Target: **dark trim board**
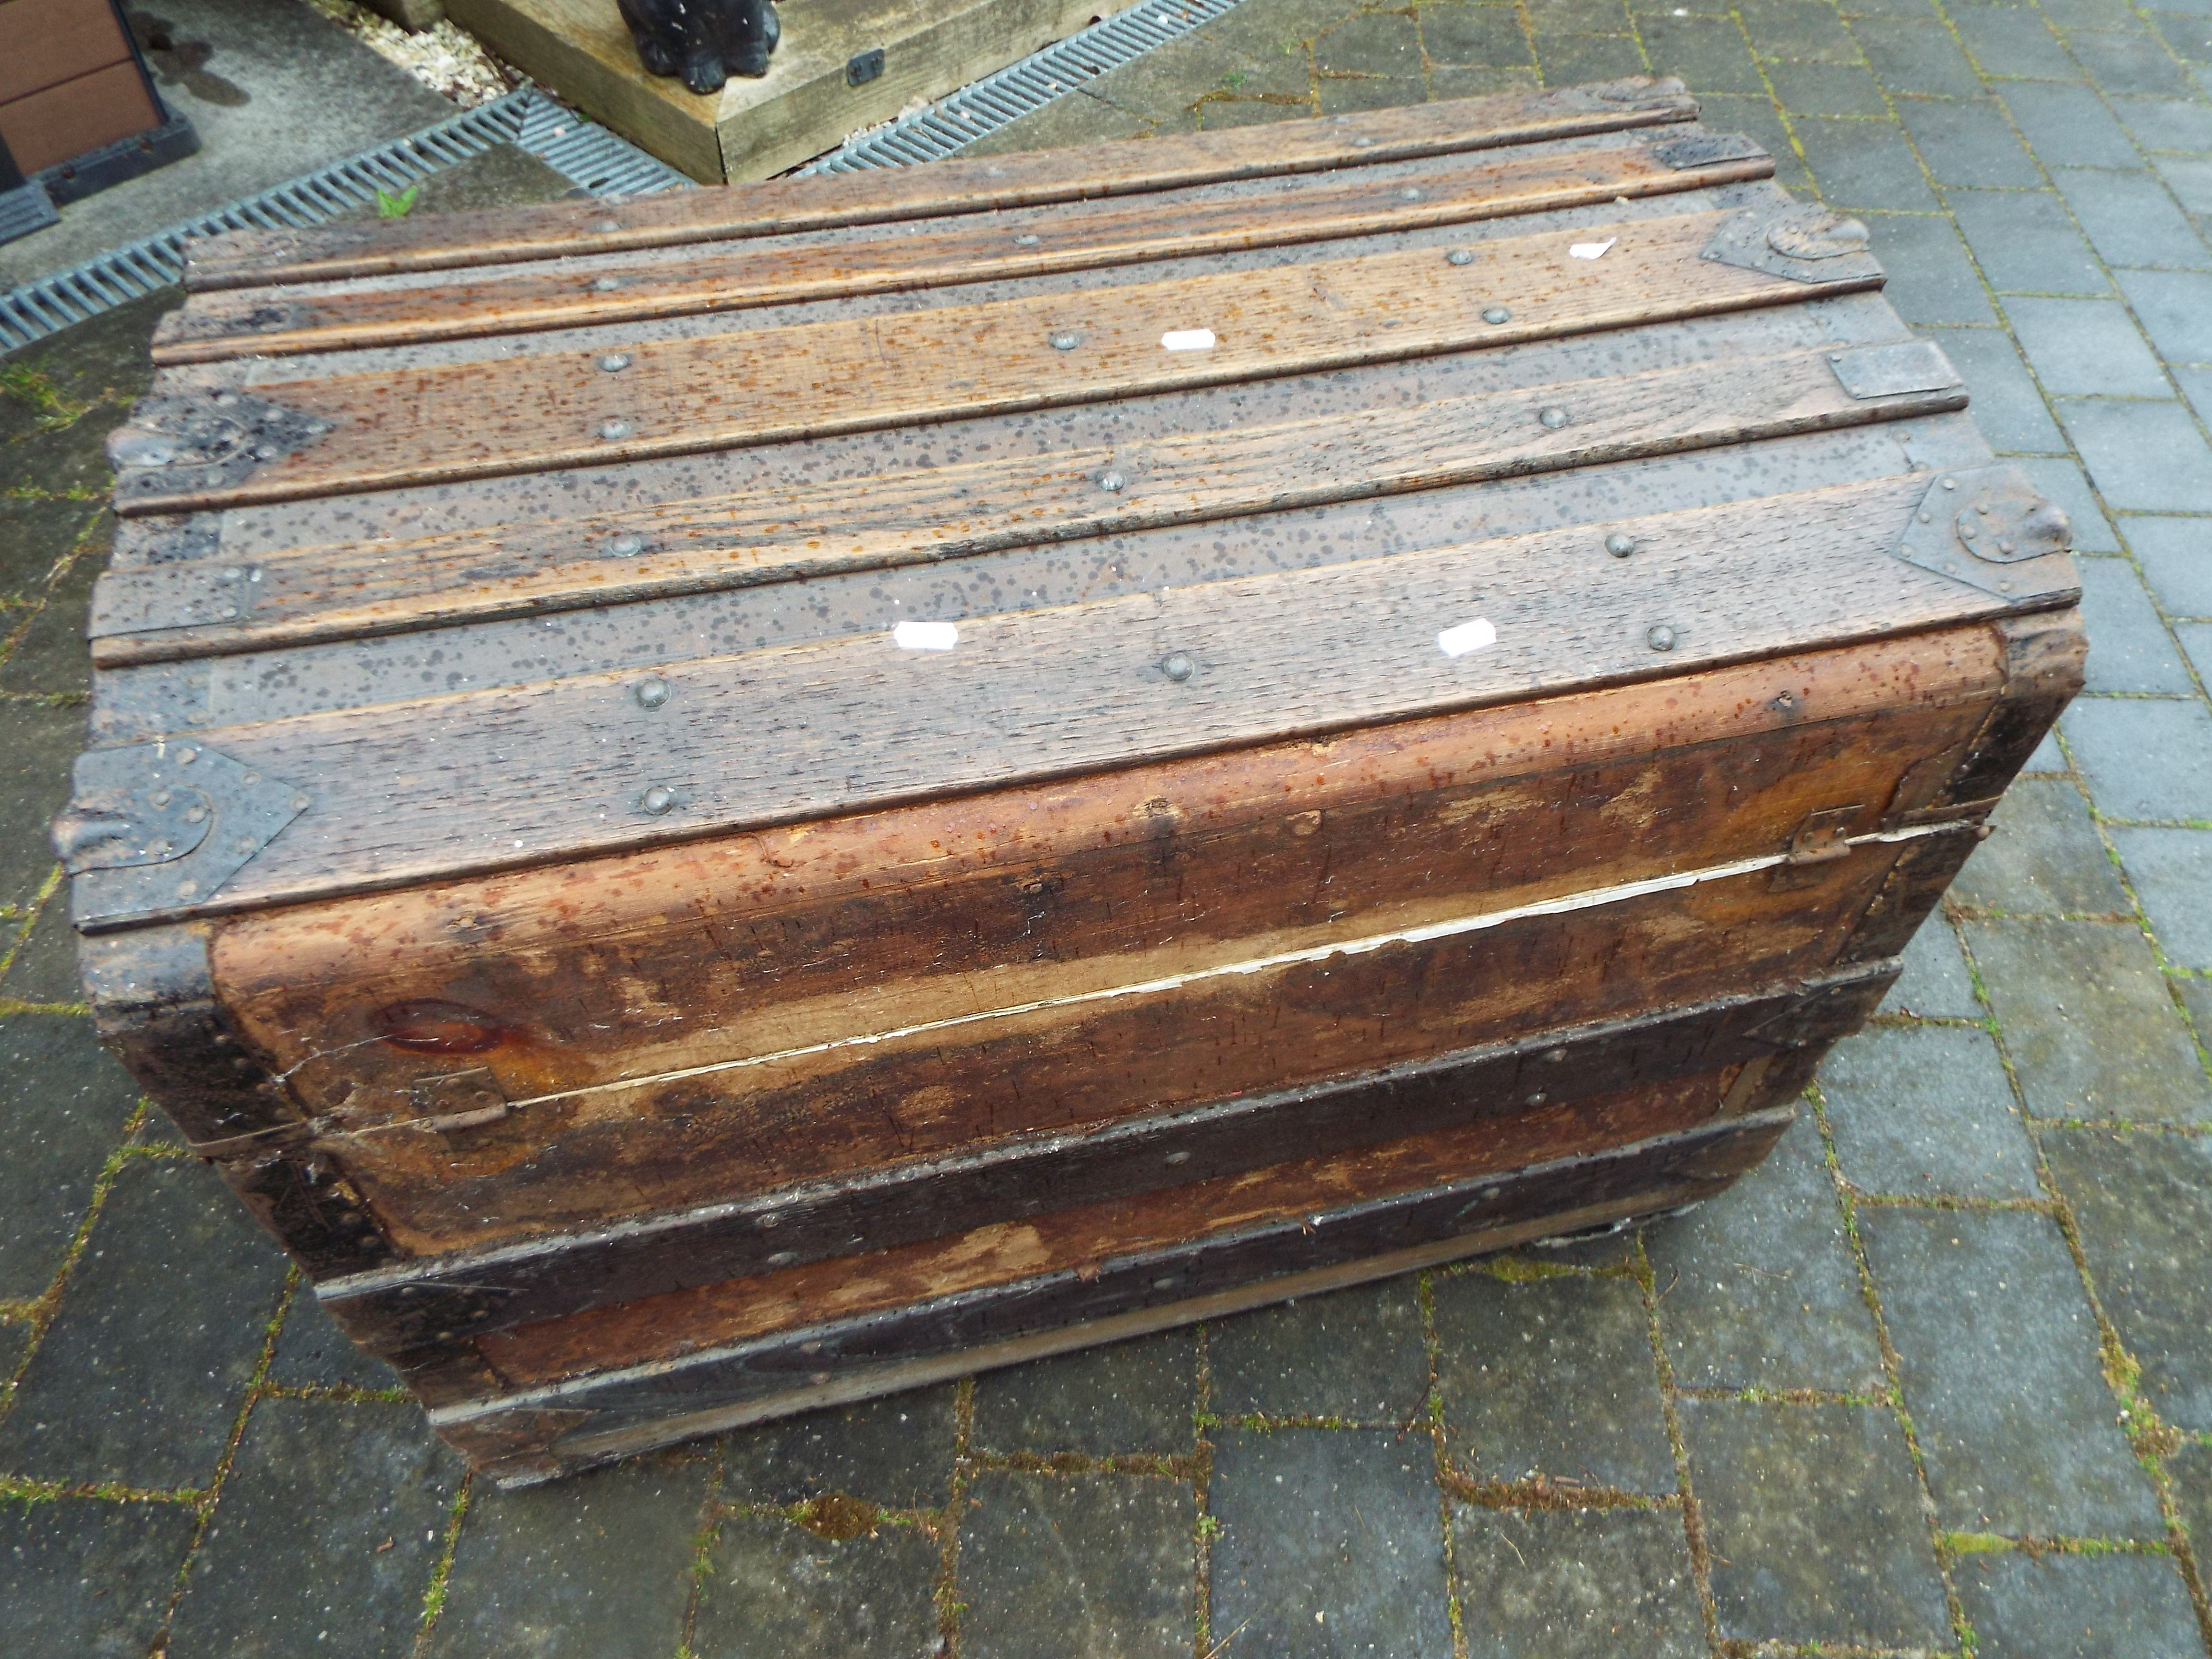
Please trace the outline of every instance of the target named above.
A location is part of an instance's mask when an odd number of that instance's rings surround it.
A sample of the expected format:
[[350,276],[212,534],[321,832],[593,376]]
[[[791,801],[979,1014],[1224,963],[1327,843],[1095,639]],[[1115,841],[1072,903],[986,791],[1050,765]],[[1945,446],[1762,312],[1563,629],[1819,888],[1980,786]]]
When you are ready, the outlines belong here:
[[988,1224],[1238,1174],[1293,1156],[1318,1157],[1526,1111],[1530,1095],[1560,1104],[1829,1042],[1871,1012],[1900,969],[1893,958],[1742,995],[1522,1038],[1373,1073],[1117,1123],[1099,1131],[1018,1136],[975,1152],[886,1167],[857,1179],[845,1175],[734,1201],[515,1245],[447,1255],[323,1282],[316,1294],[354,1339],[387,1356],[627,1301],[844,1255],[898,1247]]
[[1387,1198],[1098,1264],[1095,1274],[1070,1270],[663,1361],[431,1411],[432,1425],[504,1486],[525,1486],[702,1433],[1140,1334],[1608,1222],[1662,1212],[1712,1197],[1762,1160],[1796,1115],[1785,1106],[1616,1149]]

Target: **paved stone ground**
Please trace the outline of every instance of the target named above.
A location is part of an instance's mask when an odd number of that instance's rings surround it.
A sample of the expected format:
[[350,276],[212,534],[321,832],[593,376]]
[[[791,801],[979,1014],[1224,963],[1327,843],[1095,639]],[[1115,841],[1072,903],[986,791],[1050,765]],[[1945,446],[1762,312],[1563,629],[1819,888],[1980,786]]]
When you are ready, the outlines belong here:
[[1742,0],[1735,9],[1585,0],[1346,9],[1342,0],[1249,0],[1228,17],[994,137],[995,149],[1186,128],[1645,70],[1683,75],[1717,123],[1761,135],[1791,185],[1870,219],[1901,311],[1939,336],[1968,374],[1984,429],[2069,503],[2081,530],[2092,685],[2011,797],[1876,1027],[1838,1050],[1799,1128],[1726,1200],[1641,1235],[1427,1274],[749,1433],[517,1496],[469,1485],[377,1367],[347,1349],[210,1175],[185,1159],[88,1036],[42,834],[80,737],[84,596],[105,544],[100,436],[138,383],[147,307],[3,366],[6,622],[0,763],[0,1649],[27,1655],[832,1656],[1524,1656],[1935,1650],[2002,1656],[2201,1656],[2210,1626],[2197,1547],[2212,1554],[2212,1092],[2198,1036],[2212,1027],[2212,508],[2211,4],[2138,11],[2117,0],[1990,6],[1923,0]]

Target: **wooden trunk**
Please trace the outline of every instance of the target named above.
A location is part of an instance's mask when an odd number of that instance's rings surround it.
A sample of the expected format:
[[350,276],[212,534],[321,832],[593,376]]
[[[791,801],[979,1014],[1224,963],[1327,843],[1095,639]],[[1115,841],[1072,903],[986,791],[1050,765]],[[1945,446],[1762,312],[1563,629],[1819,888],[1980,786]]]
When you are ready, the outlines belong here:
[[160,380],[112,442],[123,532],[94,603],[94,738],[58,831],[102,1029],[149,1089],[312,1275],[324,1307],[399,1370],[476,1466],[521,1483],[678,1437],[1674,1207],[1711,1195],[1765,1155],[1826,1048],[1872,1011],[2002,789],[2079,684],[2082,647],[2064,519],[1980,442],[1953,368],[1889,310],[1861,227],[1790,202],[1755,143],[1705,131],[1677,86],[1639,81],[989,161],[210,242],[156,343]]

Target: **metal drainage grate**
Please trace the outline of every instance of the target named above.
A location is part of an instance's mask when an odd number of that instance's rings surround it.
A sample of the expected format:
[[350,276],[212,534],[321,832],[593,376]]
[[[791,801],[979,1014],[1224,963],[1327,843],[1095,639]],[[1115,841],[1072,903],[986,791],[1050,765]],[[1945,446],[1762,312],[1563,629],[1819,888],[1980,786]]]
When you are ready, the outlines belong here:
[[178,225],[0,295],[0,352],[15,349],[179,279],[185,239],[243,229],[311,227],[374,203],[379,188],[393,192],[504,143],[514,143],[594,194],[647,194],[692,184],[688,178],[555,102],[534,88],[526,88],[380,149],[344,159],[260,194]]
[[849,139],[841,149],[799,170],[804,173],[830,173],[869,167],[892,167],[944,159],[975,140],[1032,112],[1091,80],[1231,11],[1239,0],[1141,0],[1141,3],[951,94],[937,105]]

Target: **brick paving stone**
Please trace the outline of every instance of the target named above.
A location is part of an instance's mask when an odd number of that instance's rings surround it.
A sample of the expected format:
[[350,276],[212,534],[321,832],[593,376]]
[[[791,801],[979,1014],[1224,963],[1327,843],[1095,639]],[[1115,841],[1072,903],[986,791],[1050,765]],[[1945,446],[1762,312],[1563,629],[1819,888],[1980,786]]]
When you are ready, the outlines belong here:
[[85,739],[86,717],[82,708],[16,703],[7,708],[8,740],[0,763],[0,905],[28,906],[55,867],[48,832],[53,817],[67,801],[71,769]]
[[1187,1659],[1192,1650],[1195,1613],[1195,1498],[1182,1481],[1120,1474],[1069,1476],[987,1472],[969,1485],[960,1528],[961,1651],[969,1659]]
[[2070,48],[2094,84],[2111,95],[2136,94],[2187,97],[2193,90],[2188,73],[2154,41],[2142,36],[2099,33],[2077,34],[2069,40]]
[[1556,86],[1648,73],[1647,65],[1637,40],[1632,36],[1569,36],[1538,37],[1538,56],[1546,84]]
[[143,1659],[159,1631],[198,1522],[193,1511],[179,1504],[63,1498],[51,1502],[0,1505],[0,1643],[27,1659]]
[[216,1175],[198,1164],[138,1158],[123,1167],[70,1278],[58,1317],[31,1359],[10,1413],[0,1424],[0,1470],[49,1480],[112,1481],[143,1489],[194,1488],[210,1480],[260,1353],[284,1279],[282,1255]]
[[938,1545],[920,1529],[884,1525],[872,1534],[834,1541],[775,1517],[733,1515],[723,1520],[701,1588],[690,1650],[701,1659],[916,1659],[943,1652],[933,1595],[941,1559]]
[[1515,8],[1501,5],[1452,3],[1424,5],[1418,11],[1422,44],[1431,64],[1498,67],[1532,64],[1534,58]]
[[112,545],[113,520],[103,512],[72,550],[69,562],[40,596],[39,610],[0,665],[0,690],[33,696],[81,696],[89,691],[90,672],[85,642],[94,582],[105,568]]
[[2057,411],[2103,498],[2117,509],[2158,513],[2212,511],[2212,452],[2187,410],[2179,403],[2065,398],[2057,400]]
[[429,1434],[417,1411],[392,1405],[338,1405],[269,1400],[257,1404],[191,1571],[172,1631],[169,1659],[286,1659],[308,1653],[373,1659],[411,1648],[463,1469],[459,1458]]
[[[1923,325],[1977,324],[1995,321],[1995,315],[1962,240],[1950,220],[1932,215],[1862,212],[1872,233],[1872,246],[1888,276],[1884,295],[1906,322]],[[1826,198],[1833,207],[1856,206],[1829,195]]]
[[[1911,149],[1899,129],[1891,124],[1808,117],[1794,122],[1795,131],[1823,201],[1838,209],[1933,210],[1938,204]],[[1915,264],[1910,258],[1883,254],[1882,262],[1894,285],[1898,276]],[[1970,316],[1943,315],[1907,320],[1980,321],[1987,315],[1986,307]]]
[[370,1390],[390,1389],[402,1386],[396,1372],[382,1360],[368,1353],[349,1339],[316,1301],[311,1288],[302,1285],[288,1310],[271,1361],[269,1380],[281,1387],[349,1387]]
[[2179,57],[2197,65],[2212,64],[2212,23],[2192,14],[2167,11],[2152,11],[2149,15],[2166,44]]
[[2034,188],[2045,183],[2040,169],[2018,141],[2001,106],[1992,100],[1900,100],[1899,112],[1930,174],[1942,185]]
[[1947,1607],[1907,1449],[1894,1417],[1886,1409],[1851,1406],[1783,1407],[1744,1402],[1683,1400],[1679,1410],[1711,1557],[1712,1592],[1723,1637],[1749,1641],[1856,1643],[1876,1646],[1936,1647],[1948,1635]]
[[1996,89],[2034,155],[2048,167],[2142,168],[2146,165],[2124,127],[2095,92],[2083,85],[2034,83],[2006,85]]
[[2168,964],[2197,969],[2212,968],[2212,830],[2116,827],[2112,832],[2120,856]]
[[1856,43],[1833,7],[1816,0],[1741,0],[1735,9],[1759,55],[1787,60],[1854,63],[1861,60]]
[[[1678,18],[1663,15],[1643,18],[1638,29],[1655,73],[1679,76],[1701,96],[1709,92],[1765,94],[1765,83],[1740,28],[1732,19],[1723,16],[1691,16]],[[1704,117],[1711,124],[1714,117],[1708,111]]]
[[1700,1209],[1650,1229],[1645,1237],[1658,1293],[1658,1321],[1676,1382],[1686,1387],[1856,1391],[1881,1385],[1879,1350],[1817,1134],[1808,1119],[1794,1127],[1764,1164]]
[[2096,252],[2113,265],[2199,270],[2212,266],[2212,252],[2154,175],[2053,167],[2052,177]]
[[[42,598],[58,571],[58,568],[93,518],[102,510],[97,502],[67,499],[47,500],[0,497],[0,605],[33,604]],[[14,624],[0,623],[0,631],[12,632]]]
[[2069,769],[2063,752],[2057,742],[2055,729],[2045,733],[2022,770],[2027,773],[2064,772]]
[[2078,563],[2083,590],[2082,610],[2085,626],[2094,644],[2087,665],[2087,689],[2097,692],[2187,694],[2195,689],[2188,672],[2138,574],[2130,564],[2120,559],[2083,559]]
[[1976,1633],[1978,1659],[2166,1659],[2202,1652],[2203,1640],[2183,1577],[2171,1556],[2118,1553],[2096,1556],[2004,1552],[1972,1554],[1961,1559],[1953,1571],[1964,1610]]
[[80,1003],[85,994],[78,975],[75,931],[69,919],[65,891],[58,891],[41,907],[33,925],[17,946],[0,986],[0,994],[15,1001],[48,1005]]
[[2039,13],[2026,7],[1963,8],[1953,20],[1972,57],[1984,74],[1994,77],[2069,82],[2079,80],[2081,73],[2057,38]]
[[1971,974],[1954,933],[1939,918],[1931,918],[1919,928],[1904,951],[1904,971],[1880,1006],[1880,1012],[1936,1018],[1981,1018],[1984,1012],[1972,987]]
[[[1990,191],[1952,188],[1945,197],[1961,231],[1990,286],[2003,293],[2100,295],[2111,294],[2111,285],[2061,198],[2051,191]],[[2166,387],[2154,362],[2151,371],[2160,385],[2156,395],[2166,395]],[[2007,306],[2008,313],[2016,312],[2017,303]]]
[[[2202,1268],[2204,1239],[2212,1236],[2212,1147],[2197,1137],[2095,1131],[2051,1131],[2043,1140],[2055,1185],[2069,1203],[2100,1299],[2124,1346],[2142,1366],[2141,1392],[2165,1419],[2190,1431],[2212,1431],[2212,1292]],[[2212,1534],[2200,1534],[2200,1547],[2212,1543]]]
[[1863,1191],[1923,1197],[1939,1194],[1996,1199],[2040,1196],[2032,1149],[1993,1041],[1985,1032],[1956,1028],[1882,1029],[1867,1030],[1839,1043],[1820,1069],[1820,1080],[1842,1173]]
[[2185,653],[2194,665],[2199,678],[2212,684],[2212,623],[2181,623],[2175,625],[2175,631]]
[[1765,96],[1710,95],[1700,93],[1699,100],[1705,123],[1717,131],[1746,133],[1765,145],[1776,160],[1775,182],[1802,198],[1814,194],[1811,178],[1794,149],[1790,135],[1771,99]]
[[1650,1345],[1650,1322],[1639,1286],[1632,1279],[1565,1274],[1516,1283],[1477,1270],[1437,1279],[1431,1295],[1439,1347],[1437,1372],[1450,1454],[1458,1467],[1482,1480],[1519,1480],[1539,1474],[1588,1486],[1649,1493],[1673,1492],[1675,1474]]
[[724,1439],[725,1496],[732,1502],[790,1504],[835,1492],[890,1508],[934,1508],[945,1501],[954,1455],[956,1389],[947,1384],[848,1407],[819,1411],[736,1431]]
[[33,1328],[27,1318],[0,1322],[0,1389],[3,1389],[20,1365],[31,1344]]
[[2074,33],[2101,31],[2140,31],[2143,23],[2129,0],[2042,0],[2039,8],[2049,21],[2070,39]]
[[1208,1495],[1208,1510],[1220,1522],[1211,1554],[1211,1621],[1215,1641],[1236,1632],[1230,1653],[1295,1653],[1306,1659],[1443,1659],[1451,1652],[1441,1517],[1431,1447],[1425,1436],[1381,1430],[1224,1430],[1217,1437]]
[[2156,349],[2172,362],[2212,362],[2212,275],[2192,271],[2143,270],[2122,271],[2116,278]]
[[[427,1651],[432,1659],[665,1659],[678,1651],[690,1586],[694,1547],[705,1519],[708,1470],[703,1460],[658,1454],[544,1486],[509,1492],[482,1481],[472,1489],[441,1608]],[[797,1644],[781,1651],[796,1654],[811,1650]]]
[[1346,70],[1395,79],[1418,80],[1423,70],[1420,32],[1413,16],[1408,12],[1355,12],[1314,40],[1314,63],[1322,71]]
[[2108,858],[2081,794],[2070,780],[2021,779],[2010,787],[1990,817],[1991,835],[1972,855],[1950,890],[1956,903],[2018,915],[2124,915],[2130,909],[2126,892]]
[[2038,1116],[2188,1122],[2212,1119],[2212,1090],[2194,1062],[2193,1046],[2140,931],[2129,924],[2040,920],[2006,920],[1967,923],[1965,929],[2030,1113]]
[[2212,1444],[2199,1439],[2166,1459],[2163,1467],[2170,1482],[2176,1505],[2195,1547],[2201,1571],[2208,1542],[2212,1542]]
[[1851,27],[1879,82],[1893,94],[1955,96],[1972,96],[1983,91],[1981,82],[1949,31],[1934,20],[1919,14],[1906,17],[1856,21]]
[[1942,1524],[1950,1529],[2039,1535],[2156,1538],[2164,1533],[2153,1490],[2118,1426],[2115,1401],[2100,1370],[2098,1328],[2062,1235],[2049,1217],[2028,1212],[1921,1212],[1862,1206],[1857,1218],[1899,1364],[1904,1398],[1915,1425],[1923,1464]]
[[2115,99],[2111,106],[2119,121],[2144,149],[2154,151],[2212,152],[2212,106],[2199,101],[2156,98],[2136,97]]
[[1455,1504],[1453,1509],[1454,1572],[1469,1659],[1579,1659],[1592,1654],[1634,1654],[1652,1659],[1701,1659],[1707,1650],[1681,1518],[1674,1510],[1602,1510],[1513,1511]]
[[1140,1452],[1188,1453],[1195,1436],[1196,1345],[1194,1333],[1182,1329],[982,1374],[975,1382],[972,1437],[978,1447],[1004,1452],[1074,1452],[1097,1457]]
[[1212,1409],[1223,1415],[1328,1416],[1370,1421],[1403,1421],[1419,1409],[1429,1386],[1415,1276],[1403,1276],[1264,1309],[1209,1325],[1208,1350],[1212,1379]]
[[0,1126],[3,1126],[10,1155],[0,1163],[0,1298],[29,1300],[42,1295],[54,1279],[89,1202],[98,1175],[136,1105],[137,1090],[121,1066],[98,1045],[89,1018],[74,1015],[19,1014],[0,1018]]
[[1767,67],[1775,95],[1792,115],[1887,118],[1889,110],[1882,92],[1869,70],[1855,64],[1774,63]]
[[2170,366],[2170,372],[2180,388],[2184,397],[2196,411],[2200,420],[2212,419],[2212,365]]
[[2149,699],[2078,698],[2061,718],[2061,728],[2099,811],[2112,818],[2159,820],[2212,819],[2212,715],[2200,702]]
[[[2006,315],[2027,361],[2045,390],[2055,396],[2087,395],[2169,398],[2173,392],[2158,360],[2121,304],[2111,300],[2056,298],[2017,298],[2006,302]],[[1997,193],[1997,198],[2021,201],[2034,199],[2026,193]]]
[[2067,458],[2028,458],[2016,462],[2042,495],[2057,501],[2068,514],[2073,528],[2074,550],[2083,554],[2119,551],[2119,542],[2077,462]]
[[1999,329],[1948,328],[1926,331],[1939,344],[1967,382],[1974,422],[1996,453],[2055,453],[2065,451],[2065,441],[2008,334]]

